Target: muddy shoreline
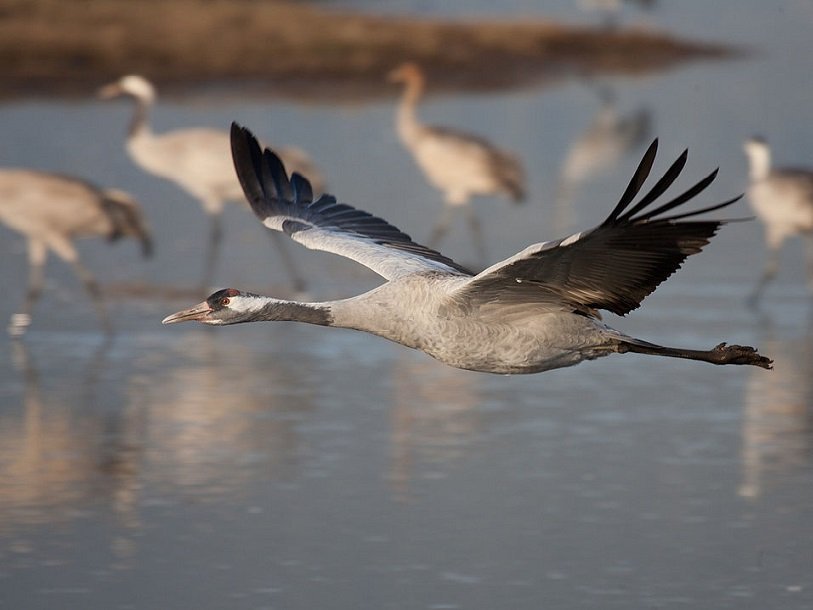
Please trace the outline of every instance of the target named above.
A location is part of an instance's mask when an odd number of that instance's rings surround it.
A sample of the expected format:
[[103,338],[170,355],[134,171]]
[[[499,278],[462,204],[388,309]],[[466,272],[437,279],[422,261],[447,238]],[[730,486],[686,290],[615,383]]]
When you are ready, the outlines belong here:
[[0,97],[41,96],[84,97],[99,84],[127,73],[142,73],[158,84],[165,93],[178,95],[203,89],[227,89],[230,82],[248,83],[246,94],[323,99],[350,99],[392,94],[384,79],[386,72],[402,61],[413,60],[425,65],[434,90],[488,90],[549,83],[574,74],[588,77],[600,74],[637,75],[672,67],[683,62],[736,56],[739,52],[731,47],[679,39],[663,32],[635,29],[613,31],[571,26],[543,20],[501,21],[471,20],[460,21],[386,17],[331,10],[305,2],[238,0],[138,0],[87,0],[83,2],[58,0],[0,0]]

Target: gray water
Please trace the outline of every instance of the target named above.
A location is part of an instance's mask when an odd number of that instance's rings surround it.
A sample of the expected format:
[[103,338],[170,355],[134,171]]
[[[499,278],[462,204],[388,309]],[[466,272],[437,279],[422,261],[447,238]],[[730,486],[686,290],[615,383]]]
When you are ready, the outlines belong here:
[[[629,317],[609,322],[634,335],[673,346],[710,347],[720,340],[757,345],[777,361],[774,372],[625,355],[535,376],[491,376],[452,369],[416,352],[361,333],[282,323],[213,329],[192,325],[161,327],[162,316],[195,302],[207,226],[197,204],[173,186],[145,175],[128,160],[121,142],[130,107],[96,102],[90,95],[83,101],[22,100],[0,106],[0,163],[76,174],[131,191],[142,201],[156,237],[156,258],[144,263],[133,243],[82,242],[82,258],[106,286],[118,333],[109,341],[100,333],[93,309],[68,268],[53,260],[48,267],[48,289],[24,342],[0,341],[0,606],[7,608],[140,609],[144,608],[261,609],[812,608],[813,433],[810,308],[800,244],[787,245],[781,273],[756,314],[743,304],[765,258],[758,222],[732,224]],[[468,128],[518,152],[529,169],[531,201],[519,208],[497,200],[476,201],[490,260],[499,260],[529,244],[598,223],[614,204],[651,137],[661,137],[660,169],[690,147],[685,187],[720,165],[720,176],[705,200],[712,204],[745,189],[747,170],[740,142],[756,132],[769,138],[779,162],[813,165],[813,79],[808,75],[813,4],[805,1],[729,2],[659,3],[652,12],[627,8],[623,18],[693,37],[751,45],[756,52],[744,60],[690,65],[647,78],[575,79],[556,89],[428,98],[420,113],[428,121]],[[392,99],[351,106],[234,100],[207,94],[193,100],[161,100],[153,115],[156,130],[241,121],[271,143],[296,144],[311,153],[340,199],[378,213],[422,241],[441,211],[439,200],[394,137]],[[239,206],[230,206],[215,284],[285,294],[289,285],[262,227]],[[562,186],[567,157],[597,117],[605,91],[611,91],[618,116],[647,116],[649,131],[638,143]],[[291,245],[313,299],[341,298],[376,285],[376,276],[348,261]],[[26,273],[24,241],[4,228],[0,230],[1,320],[5,321],[22,303]],[[463,263],[479,263],[462,217],[441,249]],[[539,12],[534,2],[505,2],[504,14]],[[412,8],[447,15],[449,3],[415,2]],[[555,15],[582,21],[592,19],[557,1]],[[402,10],[410,4],[387,2],[380,10]],[[732,214],[750,214],[744,202]]]

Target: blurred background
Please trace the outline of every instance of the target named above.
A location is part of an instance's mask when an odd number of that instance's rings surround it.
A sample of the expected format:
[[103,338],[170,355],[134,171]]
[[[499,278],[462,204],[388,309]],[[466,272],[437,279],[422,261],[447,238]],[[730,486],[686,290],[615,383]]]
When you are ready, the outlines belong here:
[[[350,296],[378,285],[378,277],[349,260],[271,240],[241,201],[213,201],[177,176],[193,152],[220,149],[191,143],[161,159],[131,137],[134,118],[147,117],[155,136],[190,128],[225,130],[236,119],[273,147],[299,149],[337,198],[383,217],[425,243],[447,212],[451,219],[438,247],[460,263],[482,268],[531,244],[599,224],[617,201],[647,144],[660,138],[657,173],[689,147],[689,161],[676,191],[721,168],[699,205],[717,203],[750,188],[746,138],[764,136],[778,166],[813,167],[813,85],[809,63],[813,5],[806,0],[637,1],[333,0],[295,3],[187,0],[164,2],[0,2],[0,54],[8,68],[0,79],[0,276],[4,290],[0,319],[17,337],[0,336],[0,606],[11,608],[353,608],[810,608],[813,604],[813,451],[813,341],[803,239],[788,239],[775,279],[749,304],[767,259],[763,221],[732,223],[626,320],[607,316],[611,326],[658,343],[708,349],[720,341],[753,345],[776,360],[774,372],[625,355],[539,375],[504,377],[456,370],[403,347],[360,333],[285,323],[213,329],[195,325],[161,327],[160,319],[223,286],[315,301]],[[416,108],[421,121],[478,135],[519,159],[525,171],[526,200],[518,206],[496,193],[456,207],[425,176],[394,127],[405,87],[386,76],[406,60],[423,70],[426,88]],[[129,192],[152,239],[153,255],[143,259],[130,214],[111,214],[109,187]],[[24,317],[27,287],[46,249],[42,297]],[[136,73],[155,89],[131,87],[101,100],[98,89]],[[728,211],[736,219],[754,216],[746,198]],[[217,172],[204,168],[191,183],[200,186]],[[105,308],[113,332],[105,332],[99,309]]]

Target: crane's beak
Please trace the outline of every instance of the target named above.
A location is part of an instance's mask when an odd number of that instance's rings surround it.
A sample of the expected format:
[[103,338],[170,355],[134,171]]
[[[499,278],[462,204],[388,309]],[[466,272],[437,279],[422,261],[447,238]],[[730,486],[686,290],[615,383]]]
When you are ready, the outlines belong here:
[[403,70],[402,66],[391,70],[386,74],[386,80],[391,83],[397,83],[403,81],[404,77]]
[[162,324],[170,324],[188,321],[201,321],[210,314],[212,310],[206,301],[205,301],[187,309],[183,310],[170,315],[162,320]]

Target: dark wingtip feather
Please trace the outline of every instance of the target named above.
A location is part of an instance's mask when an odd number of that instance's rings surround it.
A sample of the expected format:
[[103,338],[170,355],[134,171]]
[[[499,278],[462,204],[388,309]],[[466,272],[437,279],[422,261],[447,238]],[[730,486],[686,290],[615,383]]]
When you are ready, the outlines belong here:
[[230,136],[232,155],[236,173],[245,195],[255,214],[262,219],[267,216],[264,206],[266,196],[265,191],[259,177],[261,173],[261,153],[259,144],[251,132],[237,123],[232,121]]
[[647,194],[643,196],[639,202],[623,214],[618,216],[617,221],[630,221],[635,214],[641,211],[663,194],[676,180],[685,166],[688,156],[688,149],[685,149],[679,157],[672,164]]
[[305,177],[295,171],[291,176],[291,182],[294,192],[294,201],[299,202],[310,203],[313,199],[313,192],[311,184]]
[[616,221],[617,218],[631,202],[641,189],[652,168],[658,147],[658,138],[655,138],[644,154],[629,183],[618,203],[603,224],[610,224]]
[[281,159],[271,149],[267,148],[262,152],[261,178],[266,191],[268,193],[269,187],[273,187],[273,191],[269,195],[283,201],[293,201],[293,189],[289,180],[286,169]]
[[[633,221],[642,221],[647,220],[673,209],[694,198],[707,188],[716,178],[720,168],[716,169],[682,194],[666,203],[641,215],[634,219],[629,219]],[[729,202],[727,203],[733,203],[736,199]],[[701,212],[694,212],[693,215]],[[724,206],[720,205],[716,209]]]

